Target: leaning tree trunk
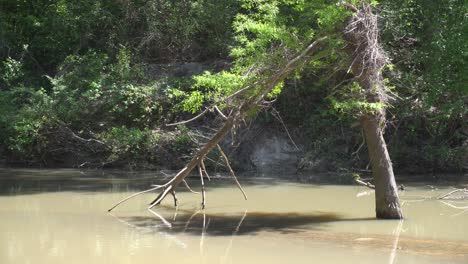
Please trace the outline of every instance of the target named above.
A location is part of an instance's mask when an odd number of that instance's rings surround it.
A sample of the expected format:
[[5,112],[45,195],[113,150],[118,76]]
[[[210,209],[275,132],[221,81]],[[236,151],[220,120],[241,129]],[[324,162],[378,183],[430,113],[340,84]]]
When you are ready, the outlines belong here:
[[394,177],[392,165],[383,135],[383,130],[379,118],[375,116],[363,116],[360,121],[363,128],[368,150],[368,152],[372,168],[372,172],[374,180],[375,188],[376,217],[384,219],[401,219],[402,217],[396,183]]
[[271,92],[278,83],[282,81],[294,70],[301,66],[301,63],[311,59],[311,55],[321,49],[327,37],[322,37],[313,42],[309,45],[298,55],[289,61],[280,69],[268,78],[262,80],[257,83],[258,87],[253,95],[247,98],[240,106],[235,108],[222,126],[218,131],[194,156],[189,163],[170,180],[164,184],[155,186],[149,189],[132,195],[120,201],[108,210],[109,212],[124,202],[138,195],[152,191],[162,189],[162,192],[150,203],[149,208],[159,204],[168,194],[172,194],[176,204],[175,190],[179,185],[195,167],[202,165],[204,158],[225,136],[233,128],[235,124],[243,120],[249,111],[256,108],[266,95]]
[[[345,28],[344,37],[348,44],[346,50],[352,62],[351,68],[360,86],[364,89],[367,103],[380,103],[384,106],[388,101],[389,96],[386,91],[381,72],[388,60],[379,43],[379,36],[377,16],[373,12],[371,5],[364,5],[358,9],[353,7],[354,14]],[[363,129],[368,150],[375,186],[376,217],[386,219],[400,219],[403,217],[401,212],[397,188],[393,172],[392,164],[387,149],[385,141],[383,136],[385,124],[385,110],[383,106],[381,109],[373,112],[370,111],[364,112],[360,118],[360,123]]]

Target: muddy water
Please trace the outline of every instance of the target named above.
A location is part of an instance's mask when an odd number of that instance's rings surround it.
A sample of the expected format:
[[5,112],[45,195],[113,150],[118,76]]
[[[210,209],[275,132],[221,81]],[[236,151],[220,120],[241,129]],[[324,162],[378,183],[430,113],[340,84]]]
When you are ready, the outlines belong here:
[[[115,209],[112,214],[105,212],[109,207],[135,190],[140,190],[152,183],[157,183],[153,174],[99,173],[82,173],[70,170],[39,171],[27,170],[0,170],[0,263],[237,263],[468,263],[468,202],[454,200],[443,202],[433,198],[449,192],[452,184],[432,185],[406,183],[407,189],[400,193],[406,218],[402,221],[375,220],[372,190],[357,186],[316,185],[264,179],[242,180],[249,200],[244,202],[242,195],[229,180],[212,180],[207,187],[207,210],[200,211],[200,195],[182,191],[178,195],[180,203],[177,211],[172,207],[172,199],[168,199],[160,206],[151,211],[146,210],[146,204],[154,198],[154,194],[144,194]],[[199,189],[197,181],[192,181],[192,188]],[[462,182],[457,187],[466,187]]]

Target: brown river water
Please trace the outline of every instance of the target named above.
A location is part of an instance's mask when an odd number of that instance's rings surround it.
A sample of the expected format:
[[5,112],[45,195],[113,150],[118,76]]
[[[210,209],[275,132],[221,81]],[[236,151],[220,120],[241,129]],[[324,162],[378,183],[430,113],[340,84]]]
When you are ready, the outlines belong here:
[[[300,183],[294,180],[263,178],[239,178],[248,196],[247,202],[230,179],[214,179],[207,183],[207,209],[200,210],[201,195],[188,192],[180,185],[178,210],[174,209],[172,198],[168,197],[162,204],[151,211],[146,209],[148,203],[155,197],[154,193],[143,194],[123,204],[109,214],[106,209],[135,191],[143,190],[153,183],[158,183],[154,173],[96,172],[81,172],[74,170],[17,170],[0,169],[0,263],[86,263],[243,263],[422,263],[468,263],[468,201],[434,199],[456,188],[468,187],[467,180],[447,183],[405,183],[406,189],[400,193],[405,220],[374,220],[374,199],[373,190],[360,186]],[[200,189],[200,183],[194,179],[189,181],[193,189]]]

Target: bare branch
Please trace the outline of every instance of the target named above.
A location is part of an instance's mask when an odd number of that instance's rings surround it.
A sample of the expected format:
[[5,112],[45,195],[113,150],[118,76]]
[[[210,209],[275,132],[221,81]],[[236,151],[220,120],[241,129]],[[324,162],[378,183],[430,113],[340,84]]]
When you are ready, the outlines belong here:
[[200,193],[198,192],[197,192],[192,189],[191,188],[188,184],[184,178],[182,181],[185,185],[188,190],[193,193],[198,194]]
[[108,212],[112,211],[114,208],[126,201],[132,198],[141,194],[145,193],[162,188],[163,187],[165,187],[162,185],[158,185],[154,187],[140,192],[134,194],[129,196],[126,198],[120,201],[108,210]]
[[168,124],[165,125],[167,126],[174,126],[188,123],[194,121],[199,118],[201,117],[210,111],[210,108],[206,108],[205,110],[196,116],[190,119],[174,123]]
[[219,106],[214,106],[214,108],[222,118],[226,120],[227,118],[223,113],[218,107]]
[[375,186],[372,184],[368,182],[365,182],[359,179],[355,178],[354,181],[359,184],[367,187],[371,189],[375,189]]
[[205,174],[208,180],[211,181],[211,179],[206,169],[203,158],[200,163],[203,171]]
[[205,209],[206,201],[205,192],[205,188],[203,176],[202,170],[200,165],[197,167],[199,168],[199,172],[201,181],[202,197],[202,209]]
[[172,194],[174,201],[174,207],[176,207],[177,209],[178,205],[178,201],[175,190],[172,190],[171,194]]
[[247,196],[242,187],[238,181],[236,176],[233,170],[230,165],[229,161],[227,157],[219,145],[218,143],[217,146],[217,147],[219,151],[223,157],[225,161],[226,165],[228,168],[230,172],[230,173],[239,189],[242,193],[245,199],[246,200],[247,200]]
[[274,114],[274,115],[282,125],[290,140],[296,149],[296,150],[300,151],[299,147],[297,145],[290,134],[289,131],[280,115],[280,113],[273,107],[272,106],[272,110]]

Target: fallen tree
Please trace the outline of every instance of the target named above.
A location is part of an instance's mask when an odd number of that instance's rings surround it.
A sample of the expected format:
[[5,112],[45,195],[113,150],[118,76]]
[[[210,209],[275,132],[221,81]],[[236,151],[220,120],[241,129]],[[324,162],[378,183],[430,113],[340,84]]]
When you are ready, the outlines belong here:
[[[119,202],[107,211],[112,210],[119,205],[129,199],[141,194],[160,189],[162,189],[161,193],[150,203],[148,208],[151,208],[160,203],[168,194],[172,194],[176,203],[175,191],[178,185],[198,166],[200,175],[202,182],[202,207],[205,207],[205,201],[202,166],[203,162],[206,156],[231,130],[235,125],[244,119],[249,111],[256,108],[266,95],[270,93],[276,85],[287,77],[289,73],[299,67],[305,60],[310,59],[310,56],[319,50],[324,44],[327,37],[323,37],[316,40],[309,45],[297,56],[291,60],[281,69],[269,78],[258,82],[259,89],[239,106],[234,108],[230,115],[228,116],[223,125],[211,139],[199,150],[185,167],[181,170],[170,180],[166,184],[155,186],[149,189],[132,195]],[[226,157],[225,161],[228,162]]]

